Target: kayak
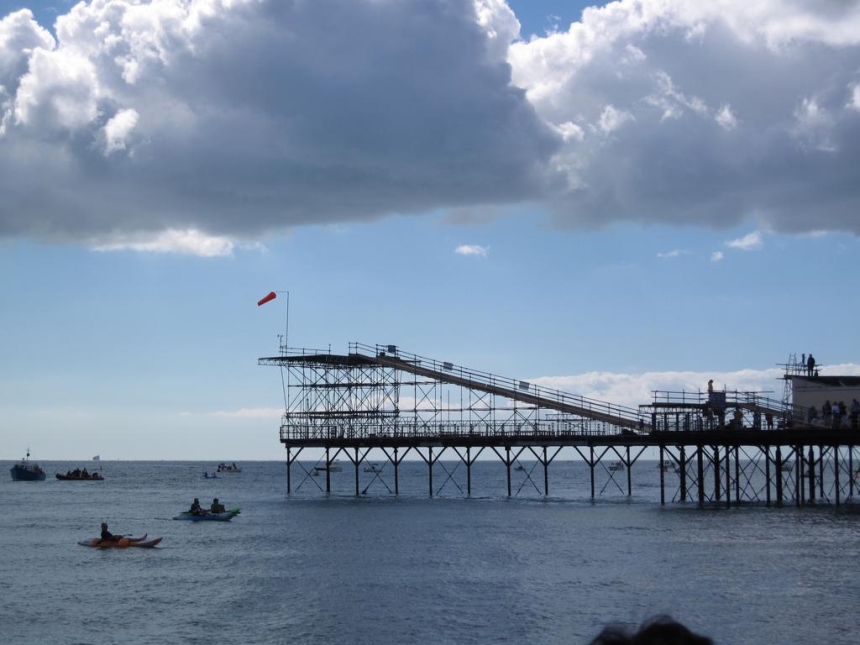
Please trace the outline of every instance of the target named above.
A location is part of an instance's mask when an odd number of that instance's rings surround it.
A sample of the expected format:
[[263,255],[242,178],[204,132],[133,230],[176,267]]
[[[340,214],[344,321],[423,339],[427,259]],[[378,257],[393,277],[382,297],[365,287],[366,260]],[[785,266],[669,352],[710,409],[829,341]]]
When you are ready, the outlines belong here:
[[214,513],[208,512],[204,514],[192,514],[188,512],[184,512],[172,519],[177,520],[202,521],[229,521],[234,517],[240,513],[240,509],[236,508],[220,513]]
[[146,535],[140,538],[132,538],[124,537],[116,541],[103,541],[99,538],[91,538],[79,541],[78,544],[84,546],[103,548],[125,548],[129,547],[152,548],[159,544],[163,539],[160,537],[146,540]]

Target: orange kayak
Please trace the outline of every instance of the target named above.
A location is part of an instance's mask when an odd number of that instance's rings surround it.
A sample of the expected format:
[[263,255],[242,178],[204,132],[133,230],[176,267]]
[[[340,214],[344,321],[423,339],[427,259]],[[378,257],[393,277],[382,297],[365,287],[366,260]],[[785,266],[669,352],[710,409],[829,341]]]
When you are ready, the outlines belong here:
[[161,536],[150,540],[146,540],[146,534],[141,538],[132,538],[124,537],[114,541],[112,540],[104,541],[99,538],[91,538],[79,541],[78,544],[84,546],[103,548],[123,548],[132,547],[151,548],[157,546],[162,540]]

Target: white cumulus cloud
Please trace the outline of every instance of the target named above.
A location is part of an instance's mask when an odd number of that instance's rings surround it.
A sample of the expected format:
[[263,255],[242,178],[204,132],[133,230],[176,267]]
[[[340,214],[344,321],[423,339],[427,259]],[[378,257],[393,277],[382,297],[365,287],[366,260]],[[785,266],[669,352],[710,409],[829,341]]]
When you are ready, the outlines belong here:
[[761,249],[763,245],[762,235],[760,231],[754,231],[740,238],[726,242],[726,246],[743,251],[751,251]]
[[237,240],[256,240],[301,225],[334,225],[435,212],[485,213],[527,204],[542,205],[556,227],[593,228],[623,222],[726,228],[753,221],[764,230],[803,234],[814,230],[860,232],[860,84],[860,3],[763,0],[622,0],[586,9],[570,27],[522,40],[517,16],[503,0],[284,2],[273,0],[94,0],[76,4],[57,17],[54,36],[22,9],[0,17],[0,236],[90,244],[95,240],[150,240],[152,251],[162,248],[158,235],[196,230],[202,239],[223,240],[221,251],[188,243],[216,255]]
[[477,245],[460,245],[455,249],[455,253],[467,256],[474,256],[487,257],[489,252],[489,247],[485,247]]

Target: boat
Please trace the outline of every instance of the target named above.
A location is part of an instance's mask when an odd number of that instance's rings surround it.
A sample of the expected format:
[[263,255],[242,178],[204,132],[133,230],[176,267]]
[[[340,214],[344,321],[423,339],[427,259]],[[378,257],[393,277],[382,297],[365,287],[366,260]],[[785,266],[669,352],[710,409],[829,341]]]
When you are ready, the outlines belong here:
[[240,509],[236,508],[219,513],[214,513],[208,512],[200,514],[193,514],[187,511],[179,514],[172,519],[176,520],[184,520],[197,522],[200,521],[219,521],[224,522],[229,521],[234,517],[240,513]]
[[521,465],[519,465],[515,467],[515,471],[525,471],[525,467]]
[[204,471],[203,476],[203,478],[209,479],[213,479],[218,478],[216,473],[214,472],[211,473],[207,471]]
[[44,481],[46,478],[46,473],[42,470],[38,464],[29,461],[30,451],[28,447],[25,458],[22,459],[20,463],[13,465],[10,470],[11,476],[13,481]]
[[242,469],[235,464],[235,462],[231,464],[227,464],[222,462],[218,466],[216,470],[217,473],[241,473]]
[[130,547],[149,548],[153,548],[162,541],[163,537],[154,538],[150,540],[146,540],[148,533],[143,536],[138,538],[128,537],[122,537],[118,540],[110,540],[104,541],[100,538],[89,538],[78,542],[79,545],[91,547],[106,548],[126,548]]
[[56,473],[55,478],[62,481],[103,481],[104,477],[99,473],[95,472],[91,473],[87,473],[86,471],[68,471],[66,474]]
[[314,471],[319,472],[324,472],[328,469],[328,472],[338,472],[342,471],[342,466],[339,460],[336,459],[331,461],[326,465],[320,465],[314,466]]
[[613,462],[607,467],[611,471],[623,471],[625,468],[624,463],[621,461],[615,461],[617,462]]
[[382,473],[382,468],[378,464],[374,463],[368,465],[363,468],[364,472],[371,473]]
[[100,455],[96,455],[91,459],[94,461],[100,461]]
[[785,461],[781,463],[780,470],[783,472],[792,472],[794,469],[794,462],[789,460],[790,461]]

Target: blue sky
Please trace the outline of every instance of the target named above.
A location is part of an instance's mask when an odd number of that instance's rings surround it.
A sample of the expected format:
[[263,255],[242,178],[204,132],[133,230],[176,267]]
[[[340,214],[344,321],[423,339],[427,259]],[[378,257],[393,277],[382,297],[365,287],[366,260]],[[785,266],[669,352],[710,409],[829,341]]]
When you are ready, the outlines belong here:
[[830,372],[858,372],[856,335],[860,168],[860,12],[852,6],[827,11],[770,1],[727,3],[720,14],[699,2],[623,2],[585,12],[581,2],[320,3],[301,13],[277,3],[239,3],[198,15],[199,3],[80,3],[0,2],[0,285],[4,302],[0,319],[0,459],[17,459],[29,447],[39,459],[279,459],[278,427],[282,401],[278,370],[257,366],[257,357],[275,354],[287,311],[284,296],[259,309],[255,302],[271,290],[290,291],[290,345],[345,352],[349,342],[397,344],[410,352],[627,405],[647,403],[653,389],[703,388],[709,377],[727,387],[782,392],[777,363],[810,350]]

